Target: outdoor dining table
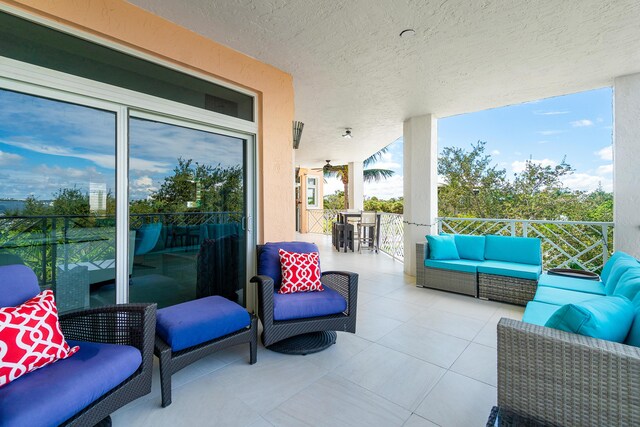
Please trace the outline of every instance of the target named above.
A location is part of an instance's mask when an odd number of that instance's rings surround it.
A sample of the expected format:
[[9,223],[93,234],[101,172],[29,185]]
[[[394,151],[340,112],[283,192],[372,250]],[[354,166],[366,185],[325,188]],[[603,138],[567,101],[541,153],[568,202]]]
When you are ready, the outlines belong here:
[[[339,224],[348,224],[349,218],[356,218],[361,219],[362,215],[361,211],[352,212],[348,211],[338,211],[336,221]],[[377,212],[376,215],[376,233],[374,245],[377,249],[379,243],[380,229],[381,213]],[[344,244],[344,252],[347,252],[349,246],[346,241]],[[333,233],[338,232],[336,228],[333,228]],[[336,237],[335,235],[333,241],[337,241]],[[340,247],[337,247],[338,251],[340,251]],[[352,251],[355,251],[355,248],[352,248]]]

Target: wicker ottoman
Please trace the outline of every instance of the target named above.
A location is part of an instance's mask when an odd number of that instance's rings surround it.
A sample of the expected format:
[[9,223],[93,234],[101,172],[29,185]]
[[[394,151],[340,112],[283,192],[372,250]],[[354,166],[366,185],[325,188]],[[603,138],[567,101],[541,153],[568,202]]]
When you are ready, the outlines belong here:
[[495,275],[483,273],[478,273],[478,298],[510,303],[524,306],[533,299],[537,289],[537,280],[524,279],[520,278]]

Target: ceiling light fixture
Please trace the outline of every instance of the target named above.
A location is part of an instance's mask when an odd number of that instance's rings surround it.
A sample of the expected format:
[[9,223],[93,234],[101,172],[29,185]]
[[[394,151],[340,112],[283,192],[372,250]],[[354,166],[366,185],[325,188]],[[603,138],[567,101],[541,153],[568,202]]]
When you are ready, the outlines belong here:
[[401,32],[399,35],[401,38],[408,38],[412,37],[416,35],[416,31],[412,29],[406,29],[402,31]]
[[351,128],[347,128],[346,127],[345,132],[342,136],[343,138],[347,138],[351,139],[352,137]]

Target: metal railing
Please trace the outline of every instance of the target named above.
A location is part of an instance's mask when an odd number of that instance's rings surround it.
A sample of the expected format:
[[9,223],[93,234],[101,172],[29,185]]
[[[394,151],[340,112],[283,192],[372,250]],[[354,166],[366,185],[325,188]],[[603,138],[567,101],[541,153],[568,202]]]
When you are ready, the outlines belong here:
[[575,268],[599,272],[606,262],[612,249],[614,223],[609,222],[559,221],[470,218],[460,218],[442,217],[437,219],[439,232],[462,234],[482,235],[491,234],[511,236],[534,237],[540,238],[542,242],[543,268]]
[[[541,238],[542,243],[543,261],[543,269],[556,268],[575,268],[598,272],[602,269],[612,251],[614,222],[559,221],[470,218],[437,217],[438,232],[461,234],[484,235],[490,234]],[[404,235],[403,216],[399,214],[381,213],[379,250],[403,262],[404,256]],[[309,233],[331,234],[332,224],[336,218],[337,210],[308,210]]]

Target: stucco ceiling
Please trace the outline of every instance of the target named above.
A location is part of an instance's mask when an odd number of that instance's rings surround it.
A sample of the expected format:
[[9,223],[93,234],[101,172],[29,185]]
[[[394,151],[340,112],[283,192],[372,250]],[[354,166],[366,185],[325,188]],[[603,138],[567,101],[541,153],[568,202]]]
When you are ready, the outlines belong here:
[[[363,159],[402,135],[402,121],[409,117],[429,113],[443,117],[612,85],[614,77],[640,71],[640,3],[636,0],[381,0],[276,0],[266,1],[232,0],[219,1],[131,0],[137,5],[191,30],[290,73],[294,80],[296,109],[295,119],[305,123],[301,146],[296,153],[296,165],[321,166],[327,158],[335,164]],[[415,28],[416,36],[401,39],[398,33],[407,28]],[[354,139],[341,138],[345,127],[353,128]]]

